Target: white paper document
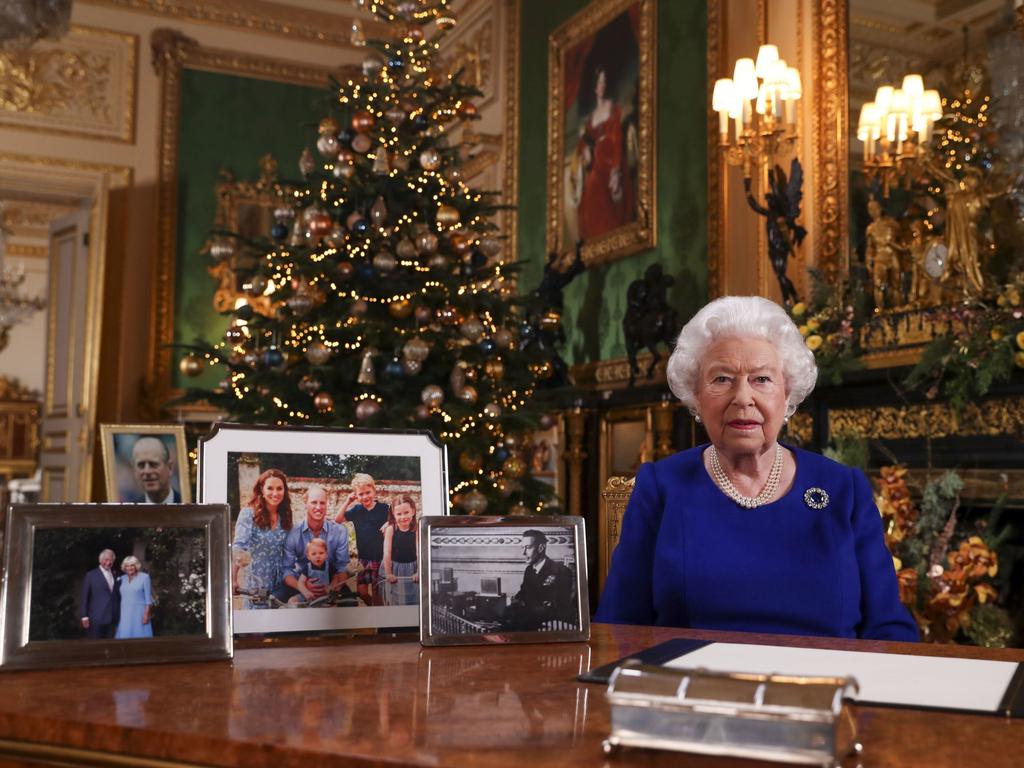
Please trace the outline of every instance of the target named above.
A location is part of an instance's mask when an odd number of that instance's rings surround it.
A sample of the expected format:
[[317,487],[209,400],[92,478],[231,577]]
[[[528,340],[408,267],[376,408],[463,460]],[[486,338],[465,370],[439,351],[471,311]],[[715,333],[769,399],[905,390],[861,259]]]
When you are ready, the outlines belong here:
[[917,707],[934,707],[995,713],[1019,664],[1013,662],[991,661],[759,645],[713,643],[675,658],[664,666],[676,668],[705,668],[711,671],[810,676],[855,677],[859,685],[858,701]]

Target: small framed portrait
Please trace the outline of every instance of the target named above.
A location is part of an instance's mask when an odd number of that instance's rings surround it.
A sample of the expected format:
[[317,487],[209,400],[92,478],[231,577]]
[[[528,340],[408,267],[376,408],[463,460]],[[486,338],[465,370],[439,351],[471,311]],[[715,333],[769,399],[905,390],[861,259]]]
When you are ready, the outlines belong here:
[[192,499],[185,431],[183,425],[132,425],[100,424],[107,497],[110,502],[169,504],[190,503]]
[[561,414],[554,414],[546,417],[542,425],[549,422],[550,426],[532,433],[526,457],[528,461],[531,475],[535,478],[550,485],[558,496],[564,497],[565,493],[564,483],[565,479],[564,462],[564,421]]
[[577,242],[582,241],[582,258],[587,267],[608,262],[654,247],[656,239],[655,147],[654,106],[656,61],[656,0],[595,0],[551,33],[549,44],[549,118],[547,252],[558,255],[573,251]]
[[580,517],[541,516],[533,517],[493,517],[453,516],[444,518],[425,518],[419,525],[422,566],[420,639],[424,646],[524,642],[587,641],[590,634],[584,520]]
[[444,447],[429,432],[351,431],[305,427],[267,427],[219,424],[199,444],[199,498],[205,502],[227,503],[231,511],[231,590],[235,633],[321,631],[373,627],[415,627],[419,620],[419,520],[448,513],[446,455]]
[[228,510],[226,505],[154,505],[138,507],[115,504],[43,504],[11,506],[4,557],[6,577],[2,599],[3,630],[0,634],[0,665],[6,668],[23,668],[163,662],[231,658],[232,650],[231,616],[228,607]]

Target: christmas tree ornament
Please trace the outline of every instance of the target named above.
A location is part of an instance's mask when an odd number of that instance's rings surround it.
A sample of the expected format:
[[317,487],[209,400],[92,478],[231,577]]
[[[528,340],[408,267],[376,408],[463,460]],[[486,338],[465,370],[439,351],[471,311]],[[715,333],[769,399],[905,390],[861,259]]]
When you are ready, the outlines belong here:
[[300,247],[306,243],[307,232],[304,220],[296,218],[292,226],[292,229],[288,239],[288,244],[293,247]]
[[402,352],[404,360],[414,360],[422,363],[426,359],[429,354],[429,347],[428,343],[418,336],[414,336],[403,345]]
[[233,255],[235,250],[232,242],[226,238],[222,237],[215,237],[210,243],[208,250],[209,254],[214,261],[221,261]]
[[368,386],[376,384],[376,376],[373,364],[373,359],[374,351],[370,348],[365,349],[361,360],[359,373],[356,380],[360,385]]
[[458,115],[464,119],[472,119],[476,117],[478,112],[476,105],[469,101],[462,101],[457,109]]
[[412,303],[407,299],[400,299],[390,303],[388,307],[389,314],[394,318],[399,320],[408,318],[412,313]]
[[374,174],[381,176],[386,175],[390,172],[390,168],[388,158],[388,154],[386,150],[383,146],[379,146],[377,151],[374,157],[373,166],[372,166]]
[[382,250],[373,255],[372,261],[372,265],[383,277],[389,274],[395,269],[397,262],[395,257],[390,251]]
[[478,246],[481,252],[488,258],[494,258],[501,252],[501,241],[492,235],[484,235],[480,240]]
[[387,377],[394,379],[403,378],[406,372],[402,360],[396,356],[385,365],[384,372]]
[[236,348],[233,348],[229,355],[227,359],[229,364],[235,366],[239,365],[242,361],[244,357],[244,354]]
[[494,420],[498,419],[501,416],[502,410],[499,404],[493,402],[486,405],[483,410],[484,416],[489,419]]
[[355,222],[351,230],[356,234],[361,235],[365,235],[369,231],[370,227],[369,223],[365,219],[361,218]]
[[374,203],[370,209],[370,219],[374,226],[381,227],[387,222],[388,212],[387,206],[384,200],[383,196],[378,195]]
[[525,474],[527,467],[525,460],[514,453],[503,463],[502,470],[507,477],[514,478],[520,478]]
[[305,352],[306,359],[313,365],[324,365],[332,357],[332,349],[320,341],[314,341],[307,346]]
[[387,65],[388,69],[394,72],[400,72],[404,67],[404,62],[401,57],[397,56],[390,57],[387,61]]
[[179,368],[182,374],[189,377],[194,377],[200,375],[205,367],[205,360],[199,355],[191,352],[182,357],[179,363]]
[[434,312],[430,307],[423,305],[419,305],[415,307],[414,316],[417,323],[424,324],[429,322],[433,318]]
[[352,138],[351,145],[352,148],[356,153],[363,154],[367,153],[373,145],[373,140],[366,134],[362,133],[358,133]]
[[286,224],[276,223],[271,226],[271,236],[277,240],[282,240],[287,237],[289,229]]
[[493,455],[494,459],[498,462],[502,463],[508,458],[510,454],[509,450],[502,446],[500,446],[494,449]]
[[443,390],[438,386],[434,384],[430,384],[423,388],[421,392],[421,400],[423,404],[433,409],[439,408],[443,404],[445,397]]
[[368,421],[377,415],[381,410],[381,406],[379,402],[371,398],[362,400],[356,405],[355,412],[356,419],[361,422]]
[[460,360],[453,367],[449,377],[449,381],[452,392],[458,396],[466,385],[465,369],[466,363]]
[[402,363],[404,370],[407,375],[414,376],[420,373],[423,367],[423,363],[418,360],[408,359],[404,359]]
[[350,39],[350,43],[355,47],[364,47],[366,44],[366,38],[363,29],[361,19],[354,19],[351,24]]
[[467,362],[462,361],[464,365],[466,381],[471,382],[476,382],[479,378],[479,369]]
[[255,350],[249,350],[243,356],[243,364],[252,369],[254,369],[259,365],[260,359],[260,354]]
[[460,230],[450,233],[449,240],[452,250],[457,254],[461,256],[467,254],[473,249],[475,234],[464,230]]
[[334,406],[334,399],[329,393],[322,391],[315,395],[313,400],[314,406],[319,412],[324,413],[332,411]]
[[304,393],[310,396],[315,395],[323,386],[322,382],[317,376],[310,374],[305,374],[299,381],[297,387]]
[[342,179],[346,179],[350,178],[355,174],[356,170],[355,166],[350,163],[346,163],[336,162],[332,170],[333,175],[337,178]]
[[399,105],[391,105],[385,112],[385,117],[388,122],[396,126],[400,125],[407,117],[406,113]]
[[460,314],[457,308],[450,304],[440,307],[437,311],[438,320],[447,325],[454,325],[458,324],[461,318]]
[[350,261],[346,260],[342,260],[337,263],[335,269],[339,277],[344,280],[347,280],[351,278],[354,271],[354,267]]
[[497,344],[493,339],[485,338],[479,342],[479,348],[482,354],[486,357],[488,357],[497,351]]
[[428,267],[433,270],[443,270],[449,267],[449,261],[443,254],[437,253],[430,257],[427,262]]
[[419,158],[420,165],[424,170],[431,171],[435,171],[441,164],[441,155],[435,148],[428,148],[420,153]]
[[340,127],[337,120],[332,115],[322,118],[318,125],[318,133],[320,136],[327,135],[332,135],[336,137]]
[[350,146],[354,134],[349,128],[345,127],[338,131],[339,146],[344,147]]
[[499,328],[493,335],[493,339],[500,348],[511,350],[515,342],[515,338],[512,332],[505,328]]
[[472,269],[477,270],[481,269],[487,265],[488,259],[483,253],[478,250],[474,250],[470,257],[470,265]]
[[431,412],[427,406],[423,404],[420,404],[415,407],[414,412],[415,417],[417,420],[424,421],[430,418]]
[[384,63],[377,55],[371,55],[364,59],[362,63],[362,70],[365,77],[370,80],[375,80],[382,70]]
[[413,258],[417,255],[417,251],[416,247],[408,237],[403,237],[398,243],[396,247],[397,256],[405,260],[409,260]]
[[466,513],[472,515],[478,515],[483,513],[486,509],[488,505],[488,501],[485,495],[478,490],[474,489],[467,492],[462,495],[461,506]]
[[485,376],[497,382],[503,379],[505,371],[505,367],[501,358],[490,359],[484,362],[483,369]]
[[365,315],[369,307],[367,302],[362,299],[358,299],[353,301],[349,309],[350,315],[354,317],[361,317]]
[[447,168],[445,172],[445,177],[448,181],[450,183],[457,186],[462,179],[463,175],[461,169],[453,165]]
[[422,40],[424,36],[422,30],[417,26],[410,25],[404,32],[403,38],[406,42],[417,43]]
[[523,321],[520,325],[519,330],[519,335],[522,340],[527,341],[533,338],[535,334],[535,329],[532,324],[527,321]]
[[285,360],[284,356],[276,346],[272,345],[263,352],[262,359],[263,365],[271,369],[277,369],[284,365]]
[[333,220],[327,212],[322,210],[315,210],[313,214],[307,217],[307,228],[311,235],[315,237],[322,237],[330,233],[334,225]]
[[313,299],[307,291],[293,295],[286,300],[286,304],[296,317],[302,317],[311,310],[314,304]]
[[352,211],[346,219],[346,226],[351,231],[356,231],[357,224],[360,222],[365,222],[362,213],[358,211]]
[[313,172],[316,167],[316,162],[310,149],[308,147],[303,149],[299,159],[298,166],[301,174],[305,176]]
[[433,254],[437,249],[439,240],[433,232],[428,231],[424,231],[417,236],[416,241],[416,246],[419,253],[425,256]]
[[364,134],[372,130],[375,125],[375,118],[368,110],[359,110],[353,113],[351,120],[351,126],[353,131],[357,134]]
[[316,143],[317,149],[323,157],[336,157],[338,150],[338,141],[335,135],[329,134],[319,136]]
[[483,467],[483,460],[480,453],[474,450],[465,450],[459,454],[459,465],[462,470],[471,474],[478,472]]
[[447,204],[442,204],[438,206],[436,214],[436,220],[438,224],[447,227],[455,226],[460,220],[460,212],[454,207]]
[[337,162],[341,164],[353,164],[357,158],[356,154],[349,148],[341,148],[337,154]]
[[429,126],[429,121],[423,113],[417,113],[412,119],[413,126],[416,130],[421,132],[426,131]]
[[369,283],[375,280],[378,274],[371,263],[361,263],[356,268],[356,276],[359,282],[365,283]]
[[331,247],[337,249],[343,246],[346,236],[345,230],[337,223],[333,223],[325,238],[325,242]]
[[439,14],[434,21],[439,30],[444,31],[451,30],[456,24],[456,19],[452,16],[444,14]]
[[473,342],[477,342],[483,337],[484,331],[483,323],[474,315],[470,315],[461,322],[460,327],[460,331],[463,336]]
[[224,337],[228,345],[236,345],[244,342],[246,338],[245,334],[239,326],[231,325],[225,332]]
[[478,393],[475,387],[467,384],[457,393],[457,397],[463,402],[469,404],[475,404],[478,398]]

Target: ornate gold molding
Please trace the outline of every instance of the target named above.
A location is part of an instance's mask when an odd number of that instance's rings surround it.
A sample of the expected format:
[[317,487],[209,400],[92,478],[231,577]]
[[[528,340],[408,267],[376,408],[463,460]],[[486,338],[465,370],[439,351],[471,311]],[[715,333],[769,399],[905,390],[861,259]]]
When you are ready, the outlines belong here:
[[[87,0],[89,5],[115,8],[172,18],[176,21],[209,24],[244,31],[250,31],[351,49],[351,27],[356,17],[352,15],[326,13],[260,0]],[[382,26],[377,22],[367,18],[360,17],[367,38],[381,35]]]
[[890,407],[835,409],[828,411],[829,434],[850,433],[866,438],[881,438],[888,439],[961,436],[992,436],[1010,434],[1024,440],[1024,397],[1009,397],[986,400],[978,404],[969,403],[959,415],[948,403],[929,403]]
[[49,253],[49,249],[44,246],[37,246],[15,243],[8,243],[5,248],[5,257],[12,257],[38,259],[46,259]]
[[[574,385],[581,388],[605,390],[621,389],[629,386],[630,369],[628,358],[614,358],[606,360],[575,365],[571,367],[571,375]],[[665,372],[668,356],[667,351],[661,358],[650,378],[638,377],[633,386],[667,386]],[[649,352],[638,354],[638,362],[641,372],[646,371],[653,357]]]
[[502,212],[502,222],[507,234],[507,244],[502,259],[506,261],[515,261],[519,258],[518,249],[518,172],[520,105],[519,96],[521,0],[505,0],[505,26],[506,30],[505,49],[504,86],[505,101],[503,143],[502,149],[504,162],[503,177],[503,202],[512,207]]
[[134,139],[135,94],[138,40],[135,35],[77,26],[57,42],[40,41],[25,51],[0,51],[0,125],[110,141],[130,142]]
[[174,342],[174,279],[177,255],[178,142],[181,113],[181,77],[184,68],[216,72],[314,87],[326,87],[330,74],[341,78],[358,76],[358,67],[348,67],[338,71],[230,51],[206,48],[176,30],[158,29],[153,32],[151,40],[153,66],[160,77],[160,105],[157,253],[152,289],[151,336],[146,390],[156,401],[154,408],[171,397],[172,350],[166,346]]
[[[1020,507],[1024,501],[1024,470],[976,469],[956,469],[957,473],[964,482],[964,486],[959,494],[962,501],[969,502],[984,502],[991,503],[1004,494],[1010,506]],[[923,489],[929,481],[944,473],[945,469],[919,469],[909,468],[907,474],[907,484],[913,489]]]
[[707,92],[706,96],[707,112],[707,234],[707,289],[708,299],[717,298],[727,282],[722,272],[721,250],[723,239],[723,209],[724,201],[722,193],[724,164],[719,145],[717,115],[710,107],[716,73],[720,72],[723,28],[723,0],[707,0]]
[[609,570],[612,554],[619,541],[623,517],[635,484],[635,477],[613,477],[608,478],[605,488],[601,492],[602,501],[599,517],[599,558],[598,567],[599,587],[602,589]]
[[822,0],[812,4],[815,46],[814,83],[813,181],[818,224],[815,236],[814,251],[817,255],[817,264],[830,284],[846,279],[849,223],[847,211],[848,186],[847,71],[847,0]]

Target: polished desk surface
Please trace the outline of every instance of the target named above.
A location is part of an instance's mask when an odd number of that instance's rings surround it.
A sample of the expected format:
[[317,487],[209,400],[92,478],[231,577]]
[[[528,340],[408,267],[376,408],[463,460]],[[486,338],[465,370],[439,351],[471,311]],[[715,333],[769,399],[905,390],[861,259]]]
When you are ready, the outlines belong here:
[[[117,764],[246,766],[276,768],[319,765],[514,766],[749,766],[754,762],[626,749],[605,757],[600,744],[609,731],[609,711],[602,686],[576,683],[578,673],[674,637],[812,647],[1024,661],[1024,652],[895,643],[594,625],[591,643],[476,647],[422,648],[414,638],[387,636],[241,643],[232,661],[0,673],[0,765],[38,765],[22,761],[29,757],[67,764],[113,764],[110,752],[134,758]],[[856,710],[865,766],[1024,766],[1024,721],[987,716],[863,707]]]

